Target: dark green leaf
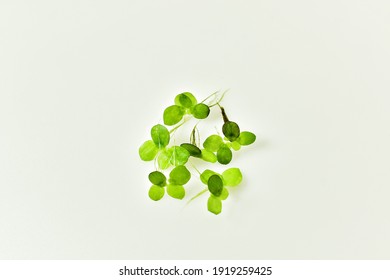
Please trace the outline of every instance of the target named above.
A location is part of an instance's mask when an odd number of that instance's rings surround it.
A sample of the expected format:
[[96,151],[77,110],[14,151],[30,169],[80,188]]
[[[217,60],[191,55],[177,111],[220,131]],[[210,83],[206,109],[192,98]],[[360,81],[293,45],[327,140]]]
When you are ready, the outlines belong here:
[[231,141],[233,141],[237,139],[240,135],[240,131],[239,126],[234,122],[228,121],[226,122],[225,122],[222,128],[223,134]]
[[221,195],[223,188],[223,182],[220,176],[218,175],[213,175],[209,178],[208,183],[208,188],[211,193],[217,197],[218,197]]
[[184,148],[189,152],[191,156],[196,157],[201,157],[202,155],[202,151],[196,146],[192,144],[188,143],[182,143],[180,146]]
[[139,155],[142,160],[146,161],[150,161],[154,159],[158,151],[158,149],[152,140],[148,140],[143,143],[139,149]]
[[153,141],[158,148],[163,148],[169,144],[170,138],[170,134],[168,130],[165,126],[159,124],[154,126],[153,126],[151,130],[151,136]]
[[164,174],[158,171],[154,171],[150,173],[148,177],[151,183],[155,185],[161,186],[165,186],[166,184],[166,178]]
[[205,184],[207,185],[209,178],[213,175],[217,174],[217,173],[211,170],[207,169],[205,171],[204,170],[200,176],[201,181]]
[[190,179],[191,178],[191,174],[188,170],[184,165],[182,165],[175,167],[170,173],[170,178],[169,180],[171,184],[178,185],[183,185],[187,183]]
[[192,108],[192,113],[195,118],[199,119],[203,119],[207,118],[210,112],[210,108],[206,104],[200,103],[196,105]]
[[217,158],[218,162],[225,165],[231,162],[232,158],[232,153],[230,149],[225,145],[222,145],[217,152]]
[[185,110],[181,107],[177,105],[173,105],[166,108],[163,115],[164,124],[169,126],[177,124],[182,119],[185,112]]

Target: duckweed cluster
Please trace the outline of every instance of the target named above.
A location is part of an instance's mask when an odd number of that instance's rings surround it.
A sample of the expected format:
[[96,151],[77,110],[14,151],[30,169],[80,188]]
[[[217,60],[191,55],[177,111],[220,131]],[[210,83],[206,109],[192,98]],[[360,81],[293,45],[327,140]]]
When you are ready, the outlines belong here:
[[[199,103],[191,92],[184,92],[177,95],[174,100],[174,105],[168,106],[163,113],[163,124],[157,124],[152,127],[150,132],[151,138],[143,143],[139,149],[139,156],[144,161],[155,161],[156,170],[151,172],[148,177],[152,185],[149,189],[148,195],[152,201],[160,201],[167,193],[170,197],[181,200],[186,196],[186,185],[191,179],[192,175],[188,168],[190,164],[199,176],[199,180],[207,187],[190,200],[195,199],[205,193],[209,194],[207,205],[208,212],[218,215],[222,210],[222,201],[227,199],[229,195],[228,187],[237,187],[241,182],[243,177],[241,170],[236,167],[227,168],[220,174],[210,169],[200,172],[191,161],[191,157],[199,159],[212,164],[229,165],[233,158],[233,151],[239,151],[241,147],[255,143],[256,135],[249,131],[241,131],[237,123],[229,120],[224,108],[220,104],[224,94],[217,102],[210,104],[205,102],[212,97],[216,98],[218,91]],[[208,119],[211,109],[217,105],[221,112],[223,123],[221,129],[224,137],[217,134],[212,134],[205,138],[202,147],[200,147],[200,137],[197,127],[201,120]],[[189,142],[169,146],[173,133],[177,130],[192,117],[199,120],[198,124],[192,130]],[[167,126],[175,126],[169,131]],[[198,131],[198,141],[195,140]],[[169,169],[168,179],[164,173],[168,174]]]

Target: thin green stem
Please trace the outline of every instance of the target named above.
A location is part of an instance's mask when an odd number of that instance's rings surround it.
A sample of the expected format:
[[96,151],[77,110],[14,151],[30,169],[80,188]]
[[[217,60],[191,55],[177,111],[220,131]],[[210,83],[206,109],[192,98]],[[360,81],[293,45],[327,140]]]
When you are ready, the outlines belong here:
[[210,98],[214,96],[220,92],[220,90],[219,90],[215,92],[210,95],[200,102],[201,103],[203,103]]
[[208,188],[206,188],[200,192],[189,200],[186,205],[187,205],[194,200],[202,195],[208,191]]
[[219,104],[223,99],[225,95],[229,90],[230,89],[226,90],[225,90],[222,95],[219,99],[218,101],[211,105],[208,106],[211,107],[212,107],[216,105],[220,105]]

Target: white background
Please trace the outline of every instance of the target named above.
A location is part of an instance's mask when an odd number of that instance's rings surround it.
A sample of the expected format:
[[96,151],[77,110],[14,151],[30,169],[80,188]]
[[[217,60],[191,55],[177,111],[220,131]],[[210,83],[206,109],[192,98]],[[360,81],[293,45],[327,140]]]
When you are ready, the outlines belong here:
[[[0,0],[0,259],[363,259],[390,259],[390,171],[389,93],[390,5],[388,1],[302,1],[172,1],[10,1]],[[232,164],[241,168],[245,177],[241,186],[233,190],[220,216],[207,213],[205,196],[185,207],[186,202],[165,198],[156,204],[147,197],[148,183],[147,176],[154,164],[140,161],[137,148],[149,137],[149,128],[162,120],[163,109],[172,103],[175,95],[183,91],[192,91],[200,100],[217,89],[231,89],[223,102],[231,119],[237,121],[243,129],[257,133],[257,142],[235,154]],[[187,189],[190,196],[203,188],[194,179]],[[221,126],[221,120],[211,116],[212,126]]]

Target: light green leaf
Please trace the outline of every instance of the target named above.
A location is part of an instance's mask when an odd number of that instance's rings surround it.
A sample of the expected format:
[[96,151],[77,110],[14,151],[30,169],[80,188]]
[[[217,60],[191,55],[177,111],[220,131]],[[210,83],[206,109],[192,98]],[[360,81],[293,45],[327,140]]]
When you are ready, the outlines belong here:
[[230,187],[236,186],[240,184],[242,180],[242,174],[239,168],[229,168],[222,173],[222,176],[224,183],[225,186],[232,186]]
[[184,165],[181,165],[176,167],[171,171],[169,176],[170,178],[169,180],[171,184],[178,185],[184,185],[189,181],[191,177],[191,173],[188,170]]
[[226,200],[228,198],[229,194],[228,190],[226,190],[228,189],[224,187],[220,196],[218,197],[222,200]]
[[207,118],[210,112],[210,108],[206,104],[200,103],[196,105],[192,108],[192,113],[195,118],[199,119],[203,119]]
[[242,133],[241,131],[239,138],[236,140],[242,145],[249,145],[255,142],[256,138],[256,135],[251,132],[247,131],[243,131]]
[[206,161],[208,162],[215,163],[217,161],[217,157],[214,153],[209,151],[205,149],[202,149],[201,154],[201,158]]
[[196,146],[192,144],[188,143],[182,143],[180,146],[184,148],[189,152],[191,156],[196,157],[201,157],[202,155],[202,151]]
[[154,185],[150,187],[148,194],[151,199],[155,201],[157,201],[161,199],[164,196],[165,192],[164,188],[156,185]]
[[236,122],[228,121],[226,122],[225,122],[222,128],[222,131],[225,136],[231,141],[233,141],[237,139],[240,135],[240,129]]
[[166,178],[164,174],[158,171],[154,171],[150,173],[148,177],[151,183],[155,185],[161,186],[165,186],[166,184]]
[[170,160],[172,153],[171,153],[167,150],[163,149],[159,154],[157,160],[159,168],[163,170],[167,169],[170,165],[171,165]]
[[185,110],[181,107],[177,105],[173,105],[168,107],[164,110],[163,116],[164,124],[169,126],[177,124],[182,119],[185,112]]
[[217,152],[220,147],[223,143],[223,140],[221,136],[217,135],[211,135],[204,141],[203,146],[206,150],[207,150],[211,152]]
[[231,147],[236,151],[240,150],[241,146],[239,142],[237,142],[238,138],[236,141],[230,142],[231,143]]
[[183,186],[179,185],[175,185],[169,184],[167,187],[167,191],[168,195],[169,195],[174,198],[179,199],[183,199],[185,195],[185,190]]
[[175,166],[182,165],[186,164],[190,156],[190,154],[185,148],[178,146],[174,146],[170,148],[169,147],[168,151],[170,154],[170,163]]
[[143,143],[139,149],[139,155],[142,160],[146,161],[150,161],[154,159],[158,151],[158,149],[152,140],[148,140]]
[[218,149],[217,154],[217,158],[218,162],[225,165],[231,162],[233,156],[231,150],[225,145],[223,145]]
[[208,198],[207,208],[208,206],[208,211],[217,215],[221,213],[222,209],[222,204],[221,200],[217,197],[213,196],[215,195],[210,195],[209,200]]
[[151,136],[153,141],[158,148],[163,148],[169,144],[170,138],[170,134],[168,130],[165,126],[158,124],[154,126],[153,126],[151,130]]
[[209,178],[213,175],[217,175],[215,174],[219,175],[217,173],[211,170],[207,169],[205,170],[204,170],[200,176],[201,181],[205,184],[207,185]]
[[223,188],[223,182],[220,176],[218,175],[213,175],[209,178],[208,183],[208,189],[211,193],[217,197],[218,197],[221,195]]
[[175,97],[175,101],[174,101],[176,105],[186,107],[184,108],[189,108],[197,104],[197,101],[195,97],[189,92],[184,92],[180,94],[179,94]]

